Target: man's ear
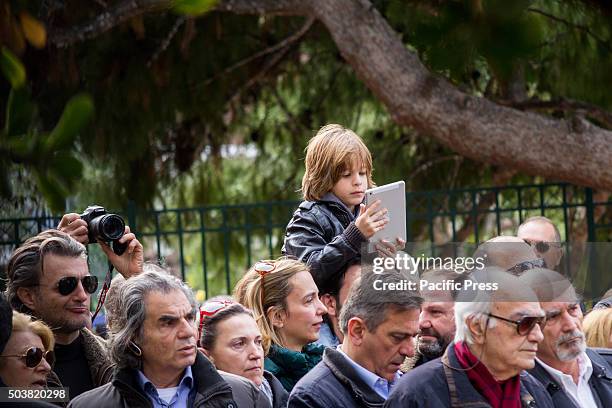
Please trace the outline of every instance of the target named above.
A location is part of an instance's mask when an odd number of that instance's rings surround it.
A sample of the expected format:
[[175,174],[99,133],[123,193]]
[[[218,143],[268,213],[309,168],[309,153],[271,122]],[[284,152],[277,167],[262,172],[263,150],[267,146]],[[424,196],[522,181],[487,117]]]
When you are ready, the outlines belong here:
[[351,338],[351,343],[358,346],[362,343],[367,330],[364,320],[359,317],[352,317],[348,322],[347,332],[345,336]]
[[21,287],[17,289],[17,295],[21,302],[28,308],[32,311],[36,310],[36,304],[35,300],[37,295],[35,288],[31,287]]
[[475,344],[484,344],[485,340],[485,335],[486,331],[485,326],[489,322],[486,320],[484,320],[484,325],[483,324],[483,319],[479,318],[471,317],[466,320],[467,329],[471,334]]
[[272,325],[273,326],[278,328],[282,328],[287,318],[287,314],[285,310],[277,306],[273,306],[267,309],[267,314],[268,318]]
[[337,313],[336,305],[336,299],[333,295],[329,294],[325,294],[320,297],[321,302],[326,306],[328,315],[338,317],[336,313]]

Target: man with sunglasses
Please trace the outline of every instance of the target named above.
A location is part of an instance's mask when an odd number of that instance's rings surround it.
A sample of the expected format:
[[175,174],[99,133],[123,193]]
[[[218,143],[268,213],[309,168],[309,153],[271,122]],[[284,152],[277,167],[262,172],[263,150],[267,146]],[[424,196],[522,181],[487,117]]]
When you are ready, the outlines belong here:
[[555,224],[549,219],[543,216],[531,217],[524,221],[518,228],[517,237],[523,240],[533,248],[539,258],[543,259],[548,269],[557,270],[563,255],[563,250],[560,233]]
[[[456,331],[454,343],[449,346],[442,357],[415,368],[402,377],[383,407],[418,407],[485,406],[511,408],[526,406],[553,407],[550,397],[540,383],[524,371],[533,367],[538,344],[543,339],[542,330],[545,324],[545,316],[534,293],[528,289],[522,288],[518,278],[498,268],[488,268],[479,272],[487,278],[476,277],[479,281],[497,283],[497,290],[473,292],[461,291],[455,304],[455,319]],[[469,279],[475,279],[474,274]]]
[[[85,247],[66,233],[55,230],[48,230],[29,239],[11,255],[7,269],[8,282],[7,292],[10,303],[15,310],[32,315],[42,320],[53,330],[56,343],[56,364],[48,379],[49,386],[68,386],[71,398],[107,382],[112,375],[105,341],[86,328],[91,322],[90,299],[98,287],[98,279],[89,273]],[[126,277],[138,274],[142,267],[142,247],[133,234],[126,231],[120,242],[128,244],[128,249],[121,257],[113,253],[107,255],[117,271]]]
[[579,303],[579,299],[572,284],[564,277],[555,271],[542,269],[528,272],[521,278],[538,294],[541,306],[547,317],[547,324],[543,331],[544,339],[539,345],[535,367],[529,372],[542,383],[551,396],[556,407],[563,408],[592,407],[612,407],[612,401],[612,351],[608,349],[599,350],[587,348],[582,326],[583,315]]

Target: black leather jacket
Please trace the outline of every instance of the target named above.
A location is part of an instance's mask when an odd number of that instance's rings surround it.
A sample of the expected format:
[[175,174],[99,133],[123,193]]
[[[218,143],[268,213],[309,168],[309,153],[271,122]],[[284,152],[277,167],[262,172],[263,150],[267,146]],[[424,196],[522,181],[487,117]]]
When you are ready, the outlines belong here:
[[326,194],[320,201],[305,201],[301,203],[294,213],[287,227],[284,243],[282,250],[283,255],[293,256],[310,266],[310,270],[315,282],[321,291],[328,287],[328,282],[338,279],[350,261],[359,257],[362,244],[366,242],[365,238],[354,224],[355,217],[340,200],[332,194]]

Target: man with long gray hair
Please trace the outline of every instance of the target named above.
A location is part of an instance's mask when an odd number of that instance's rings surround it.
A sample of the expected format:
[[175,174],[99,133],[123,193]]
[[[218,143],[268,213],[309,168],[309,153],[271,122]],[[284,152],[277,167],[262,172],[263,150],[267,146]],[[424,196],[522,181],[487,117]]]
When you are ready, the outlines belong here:
[[[524,371],[533,367],[538,344],[543,339],[542,328],[545,323],[545,316],[534,293],[522,287],[519,278],[499,268],[484,268],[463,283],[466,290],[460,293],[455,304],[455,319],[456,331],[454,343],[449,346],[442,357],[415,368],[402,377],[384,406],[393,408],[414,407],[489,406],[493,407],[516,408],[523,406],[533,406],[534,400],[538,407],[552,407],[552,401],[542,386]],[[476,285],[480,289],[475,293],[468,289],[468,281],[470,288]]]
[[378,275],[368,271],[353,286],[340,315],[340,328],[344,336],[344,341],[337,349],[327,348],[324,353],[323,360],[299,381],[290,395],[288,407],[381,407],[390,391],[401,375],[399,369],[405,358],[414,356],[414,339],[418,331],[418,321],[422,299],[417,293],[406,289],[404,275],[393,270]]

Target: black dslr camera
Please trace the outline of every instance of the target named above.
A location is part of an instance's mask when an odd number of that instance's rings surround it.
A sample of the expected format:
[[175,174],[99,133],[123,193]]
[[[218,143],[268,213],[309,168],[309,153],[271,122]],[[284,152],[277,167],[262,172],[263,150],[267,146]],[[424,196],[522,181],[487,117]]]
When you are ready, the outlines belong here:
[[108,243],[112,242],[112,248],[115,254],[120,255],[124,253],[127,248],[127,244],[121,244],[117,241],[124,235],[125,227],[125,223],[119,215],[108,213],[102,206],[93,205],[88,207],[80,216],[88,224],[88,237],[89,243],[93,243],[102,241]]

